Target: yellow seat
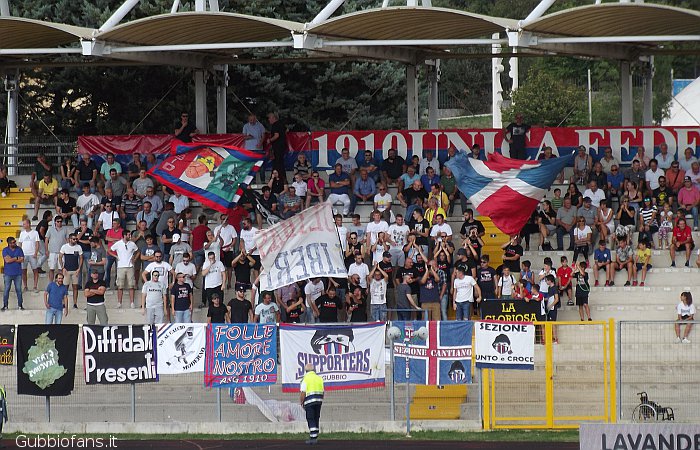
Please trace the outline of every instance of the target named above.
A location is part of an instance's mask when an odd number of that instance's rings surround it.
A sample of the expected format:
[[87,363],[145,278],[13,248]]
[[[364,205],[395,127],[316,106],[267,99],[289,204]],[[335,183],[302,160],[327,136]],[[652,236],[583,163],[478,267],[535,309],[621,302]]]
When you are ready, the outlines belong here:
[[415,389],[415,393],[410,406],[410,413],[411,419],[444,420],[452,420],[459,419],[461,414],[461,405],[467,400],[467,385],[428,386],[418,385]]

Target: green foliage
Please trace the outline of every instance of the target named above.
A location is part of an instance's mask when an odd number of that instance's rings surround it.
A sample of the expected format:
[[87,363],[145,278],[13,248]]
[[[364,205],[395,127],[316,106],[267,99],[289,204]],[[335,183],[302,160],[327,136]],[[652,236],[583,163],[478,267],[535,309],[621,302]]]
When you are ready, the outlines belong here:
[[512,94],[512,105],[504,110],[504,121],[513,119],[516,112],[521,112],[529,123],[545,126],[577,126],[586,124],[585,113],[586,105],[584,91],[576,86],[558,77],[553,73],[534,67],[528,73],[527,80]]

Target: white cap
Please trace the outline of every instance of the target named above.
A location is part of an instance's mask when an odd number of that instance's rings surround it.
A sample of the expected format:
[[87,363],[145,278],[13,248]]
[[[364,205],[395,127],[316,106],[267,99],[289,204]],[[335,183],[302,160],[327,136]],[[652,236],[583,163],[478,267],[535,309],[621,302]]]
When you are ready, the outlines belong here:
[[180,236],[181,238],[180,234],[174,234],[172,238],[173,243],[174,242],[179,242],[180,240]]

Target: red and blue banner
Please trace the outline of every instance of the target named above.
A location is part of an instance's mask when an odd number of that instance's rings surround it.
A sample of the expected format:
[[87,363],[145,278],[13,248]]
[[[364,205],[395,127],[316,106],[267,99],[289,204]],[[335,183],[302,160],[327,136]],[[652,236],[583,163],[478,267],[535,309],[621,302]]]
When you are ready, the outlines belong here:
[[298,392],[300,383],[305,373],[304,367],[308,363],[313,364],[317,374],[323,378],[325,390],[339,390],[381,387],[385,386],[385,361],[384,357],[385,325],[382,321],[368,324],[353,324],[349,323],[314,325],[280,324],[281,359],[283,392]]
[[[401,383],[408,381],[413,384],[437,385],[467,384],[471,382],[472,341],[473,321],[393,321],[391,325],[397,327],[401,331],[401,335],[394,340],[394,382]],[[420,338],[418,331],[423,327],[427,328],[427,338]]]
[[262,386],[275,384],[277,380],[277,329],[275,324],[209,324],[207,328],[206,341],[204,383],[206,387],[218,387],[223,388],[253,386]]
[[185,144],[181,143],[173,145],[173,154],[154,167],[149,170],[150,174],[175,191],[194,199],[207,206],[221,212],[225,212],[234,206],[240,198],[243,188],[251,183],[254,175],[260,168],[264,162],[264,154],[235,147],[225,147],[208,144]]
[[549,189],[557,176],[573,159],[573,153],[567,156],[538,161],[525,161],[508,158],[496,153],[490,154],[486,162],[460,153],[446,163],[455,177],[459,189],[471,202],[480,214],[489,217],[498,229],[509,235],[518,234]]

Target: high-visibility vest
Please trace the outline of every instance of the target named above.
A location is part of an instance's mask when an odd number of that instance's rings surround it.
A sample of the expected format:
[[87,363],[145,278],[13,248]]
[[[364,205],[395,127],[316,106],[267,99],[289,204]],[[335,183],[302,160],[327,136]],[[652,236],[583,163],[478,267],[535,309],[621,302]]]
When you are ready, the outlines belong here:
[[304,406],[322,403],[324,395],[324,388],[323,379],[313,371],[308,371],[305,375],[302,381],[303,386],[305,389],[305,393]]

